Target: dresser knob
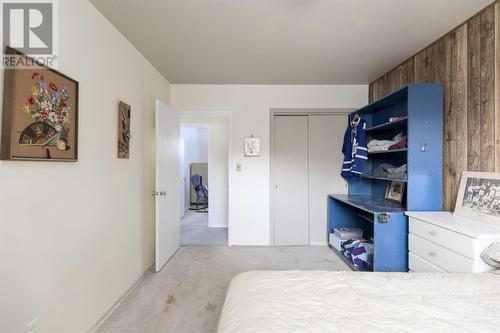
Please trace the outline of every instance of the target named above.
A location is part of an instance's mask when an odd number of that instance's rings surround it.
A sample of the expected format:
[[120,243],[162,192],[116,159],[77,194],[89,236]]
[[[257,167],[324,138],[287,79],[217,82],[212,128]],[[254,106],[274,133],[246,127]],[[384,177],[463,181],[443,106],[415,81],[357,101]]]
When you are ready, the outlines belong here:
[[433,257],[437,257],[437,252],[433,251],[431,253],[430,251],[430,256]]
[[429,232],[431,236],[436,236],[438,232],[436,230],[432,230]]

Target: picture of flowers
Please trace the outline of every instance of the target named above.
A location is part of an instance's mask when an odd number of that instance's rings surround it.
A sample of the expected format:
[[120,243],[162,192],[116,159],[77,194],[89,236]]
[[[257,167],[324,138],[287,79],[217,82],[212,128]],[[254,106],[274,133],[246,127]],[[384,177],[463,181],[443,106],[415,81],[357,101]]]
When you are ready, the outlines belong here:
[[5,69],[4,81],[4,107],[2,127],[1,158],[5,160],[42,160],[65,161],[77,161],[78,82],[52,69],[40,67],[28,69],[24,68]]

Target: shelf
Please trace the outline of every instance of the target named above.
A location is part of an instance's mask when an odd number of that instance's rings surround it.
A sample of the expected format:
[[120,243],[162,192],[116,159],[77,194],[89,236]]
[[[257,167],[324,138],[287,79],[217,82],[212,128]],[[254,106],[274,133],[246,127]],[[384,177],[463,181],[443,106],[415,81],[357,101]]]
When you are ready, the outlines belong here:
[[337,255],[341,257],[341,258],[352,270],[357,271],[371,272],[372,270],[355,267],[353,263],[348,260],[342,253],[334,248],[330,245],[329,246]]
[[366,195],[356,195],[334,194],[330,194],[329,196],[334,199],[354,207],[374,214],[381,213],[400,213],[405,211],[405,207],[401,204],[394,202],[388,201],[383,198]]
[[366,129],[366,133],[373,132],[382,131],[391,129],[395,129],[405,127],[407,126],[408,118],[409,117],[405,117],[391,122],[388,122],[375,126]]
[[379,180],[386,181],[394,181],[406,183],[408,182],[408,180],[387,178],[385,177],[377,177],[366,175],[361,175],[362,178],[369,179]]
[[395,149],[391,150],[377,151],[368,152],[369,155],[385,154],[396,153],[403,152],[407,152],[408,150],[408,148],[404,148],[400,149]]
[[353,214],[363,219],[372,223],[374,223],[374,219],[373,214],[369,214],[372,216],[368,216],[360,213],[355,213]]

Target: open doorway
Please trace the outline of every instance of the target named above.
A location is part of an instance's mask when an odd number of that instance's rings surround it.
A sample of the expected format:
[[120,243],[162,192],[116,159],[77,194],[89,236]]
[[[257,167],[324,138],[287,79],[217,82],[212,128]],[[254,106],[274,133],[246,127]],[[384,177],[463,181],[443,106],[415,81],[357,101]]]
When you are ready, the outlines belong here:
[[181,160],[181,218],[181,246],[206,245],[224,246],[228,244],[228,181],[229,149],[229,118],[222,116],[208,116],[186,115],[181,117]]

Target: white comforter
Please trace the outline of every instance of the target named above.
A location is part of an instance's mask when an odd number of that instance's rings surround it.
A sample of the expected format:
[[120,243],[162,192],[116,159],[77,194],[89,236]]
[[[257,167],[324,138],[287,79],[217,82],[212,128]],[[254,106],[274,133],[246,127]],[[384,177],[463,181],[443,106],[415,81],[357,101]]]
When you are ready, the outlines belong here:
[[500,273],[468,274],[440,274],[374,273],[344,272],[297,271],[253,271],[240,274],[233,279],[228,291],[218,328],[218,333],[241,332],[315,332],[341,332],[345,333],[368,332],[500,332]]

